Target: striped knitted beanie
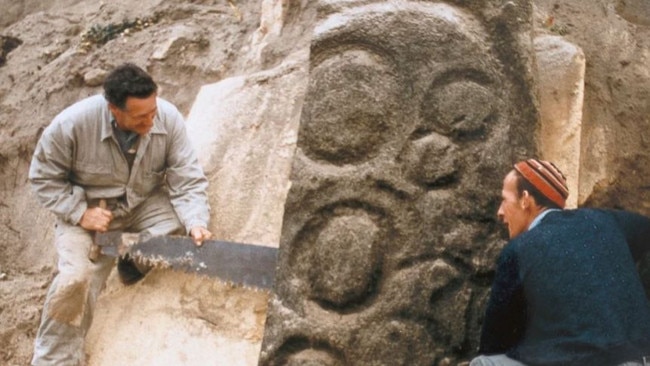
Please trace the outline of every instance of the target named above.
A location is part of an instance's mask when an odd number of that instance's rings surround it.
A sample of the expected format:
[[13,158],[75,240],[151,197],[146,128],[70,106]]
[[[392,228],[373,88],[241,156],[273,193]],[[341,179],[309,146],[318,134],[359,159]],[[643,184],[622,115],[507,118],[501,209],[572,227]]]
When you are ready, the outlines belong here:
[[521,175],[541,193],[561,208],[564,208],[569,193],[565,177],[557,167],[551,162],[535,159],[529,159],[518,163],[513,166]]

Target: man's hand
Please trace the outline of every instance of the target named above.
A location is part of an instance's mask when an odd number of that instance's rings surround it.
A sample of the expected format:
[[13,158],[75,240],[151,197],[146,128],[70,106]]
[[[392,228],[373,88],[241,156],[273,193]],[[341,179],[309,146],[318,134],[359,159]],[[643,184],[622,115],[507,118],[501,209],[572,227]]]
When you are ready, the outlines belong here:
[[201,246],[204,240],[208,240],[212,237],[212,233],[204,227],[200,227],[196,226],[198,227],[193,227],[190,231],[190,235],[194,241],[197,246]]
[[94,207],[86,209],[79,223],[80,226],[87,230],[100,232],[104,232],[108,230],[109,225],[113,218],[112,211],[98,207]]

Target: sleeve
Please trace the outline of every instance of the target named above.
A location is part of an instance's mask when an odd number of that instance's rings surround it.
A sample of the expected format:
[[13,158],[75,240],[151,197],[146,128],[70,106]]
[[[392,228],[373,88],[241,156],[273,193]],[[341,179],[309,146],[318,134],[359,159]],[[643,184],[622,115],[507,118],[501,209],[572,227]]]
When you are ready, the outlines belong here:
[[78,224],[87,207],[85,192],[82,188],[71,184],[68,178],[71,170],[72,158],[74,147],[74,139],[71,133],[65,131],[63,124],[55,120],[52,124],[45,129],[37,145],[31,162],[28,176],[33,190],[36,194],[38,201],[46,208],[62,219],[72,224]]
[[179,218],[188,231],[193,227],[199,226],[207,228],[209,223],[210,209],[207,194],[208,182],[198,161],[197,156],[188,138],[183,118],[178,111],[174,108],[175,113],[171,115],[172,120],[169,147],[167,155],[167,168],[166,173],[171,202]]
[[650,248],[650,220],[648,217],[638,214],[626,211],[618,210],[613,210],[611,211],[621,228],[624,234],[634,260],[638,261],[643,258]]
[[508,245],[503,250],[497,263],[496,273],[486,311],[481,333],[479,354],[490,354],[505,353],[517,345],[524,336],[526,321],[526,304],[521,280],[519,274],[519,267],[516,255],[512,245]]

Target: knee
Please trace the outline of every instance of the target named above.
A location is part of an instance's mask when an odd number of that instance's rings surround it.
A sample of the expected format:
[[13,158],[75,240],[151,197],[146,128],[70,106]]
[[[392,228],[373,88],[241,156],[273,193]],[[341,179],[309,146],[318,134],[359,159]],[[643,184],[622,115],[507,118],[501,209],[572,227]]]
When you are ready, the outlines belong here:
[[71,279],[67,279],[59,277],[56,281],[50,294],[49,294],[45,309],[47,313],[47,317],[61,323],[79,327],[83,318],[89,291],[89,282],[83,278]]

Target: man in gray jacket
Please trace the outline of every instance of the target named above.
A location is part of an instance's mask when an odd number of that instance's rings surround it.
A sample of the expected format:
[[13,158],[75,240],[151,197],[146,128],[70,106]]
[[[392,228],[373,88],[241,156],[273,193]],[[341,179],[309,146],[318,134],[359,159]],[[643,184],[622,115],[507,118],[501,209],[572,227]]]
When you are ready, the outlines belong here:
[[[96,95],[80,101],[61,112],[44,131],[35,150],[29,173],[30,181],[39,201],[57,217],[55,239],[58,256],[58,272],[48,292],[35,344],[32,365],[84,365],[84,338],[90,326],[96,300],[115,262],[113,258],[101,255],[92,261],[88,255],[93,242],[92,233],[116,229],[140,233],[141,237],[169,234],[189,234],[198,245],[213,234],[208,230],[209,208],[206,190],[208,184],[188,139],[182,116],[172,104],[157,97],[157,85],[145,71],[133,64],[124,64],[111,71],[104,83],[104,95]],[[144,275],[129,258],[119,258],[118,272],[123,283],[131,284]],[[99,207],[99,200],[107,201],[107,208]]]

